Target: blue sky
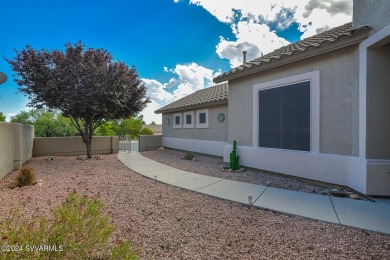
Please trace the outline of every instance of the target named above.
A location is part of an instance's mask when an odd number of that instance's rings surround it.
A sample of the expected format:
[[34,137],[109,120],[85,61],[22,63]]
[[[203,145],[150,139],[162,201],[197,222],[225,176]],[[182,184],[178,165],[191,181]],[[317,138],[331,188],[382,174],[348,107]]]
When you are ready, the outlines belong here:
[[202,88],[212,86],[212,78],[221,73],[239,65],[242,60],[242,51],[247,50],[249,59],[255,58],[272,50],[338,25],[351,21],[352,9],[352,0],[298,0],[294,1],[272,0],[165,0],[119,1],[15,1],[3,1],[0,19],[1,30],[0,51],[0,71],[8,75],[8,81],[0,86],[0,110],[9,118],[22,110],[26,110],[27,98],[18,92],[18,86],[13,81],[13,73],[3,57],[14,58],[14,49],[20,50],[28,44],[34,48],[63,49],[66,42],[76,43],[79,39],[88,47],[105,49],[112,53],[115,59],[126,62],[130,66],[135,65],[140,76],[148,87],[148,94],[152,101],[142,113],[147,123],[152,121],[161,122],[161,115],[154,115],[154,110]]

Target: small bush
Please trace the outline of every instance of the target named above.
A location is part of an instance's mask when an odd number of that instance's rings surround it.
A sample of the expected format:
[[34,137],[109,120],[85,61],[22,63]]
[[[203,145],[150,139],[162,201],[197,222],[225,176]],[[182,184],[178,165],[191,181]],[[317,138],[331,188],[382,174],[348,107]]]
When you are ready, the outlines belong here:
[[141,135],[154,135],[153,131],[150,129],[146,127],[145,127],[141,129],[140,134]]
[[[135,255],[127,241],[115,245],[110,249],[107,243],[109,236],[113,233],[114,227],[106,214],[104,214],[102,210],[105,205],[96,199],[91,199],[71,192],[64,203],[56,207],[53,214],[53,220],[49,220],[42,216],[33,218],[28,224],[19,220],[15,213],[7,220],[0,222],[0,232],[3,246],[5,250],[0,251],[0,259],[136,259]],[[20,250],[15,250],[17,246]]]
[[36,184],[36,178],[35,173],[33,168],[27,167],[23,167],[20,172],[16,178],[16,182],[15,186],[18,187],[27,186],[31,186]]
[[191,152],[186,152],[184,156],[184,159],[187,160],[193,160],[193,159],[195,156],[195,154]]

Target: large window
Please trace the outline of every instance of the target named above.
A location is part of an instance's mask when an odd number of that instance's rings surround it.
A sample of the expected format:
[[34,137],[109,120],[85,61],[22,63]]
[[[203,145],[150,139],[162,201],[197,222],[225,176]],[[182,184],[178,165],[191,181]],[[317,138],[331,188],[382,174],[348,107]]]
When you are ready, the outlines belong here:
[[310,151],[310,124],[310,81],[298,83],[285,86],[262,90],[258,91],[259,103],[259,147],[277,148],[293,150]]

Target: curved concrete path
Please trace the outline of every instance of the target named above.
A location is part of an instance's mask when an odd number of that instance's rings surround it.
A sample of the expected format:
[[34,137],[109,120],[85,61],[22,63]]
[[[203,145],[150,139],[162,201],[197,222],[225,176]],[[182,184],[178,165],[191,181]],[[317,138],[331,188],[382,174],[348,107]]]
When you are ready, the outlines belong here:
[[273,211],[296,215],[312,219],[324,221],[377,232],[386,234],[390,234],[390,204],[379,202],[372,202],[340,198],[276,188],[240,182],[193,173],[177,169],[157,162],[147,158],[136,152],[131,153],[127,152],[119,152],[118,155],[119,160],[132,170],[146,177],[154,179],[158,181],[179,187],[220,198],[249,205],[249,195],[252,199],[252,205],[256,207],[268,209]]

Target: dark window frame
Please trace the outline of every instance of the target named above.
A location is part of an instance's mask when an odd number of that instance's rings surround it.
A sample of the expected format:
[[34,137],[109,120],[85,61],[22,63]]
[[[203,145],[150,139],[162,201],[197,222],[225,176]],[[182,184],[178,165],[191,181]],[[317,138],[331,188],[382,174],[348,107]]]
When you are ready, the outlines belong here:
[[[207,117],[206,112],[202,112],[198,114],[198,120],[199,124],[207,124]],[[204,118],[201,118],[202,115],[204,115]],[[200,119],[204,119],[204,122],[200,122],[203,121]]]
[[181,121],[180,119],[182,118],[178,115],[176,115],[175,118],[175,125],[179,125],[181,124],[180,120]]
[[[190,125],[192,124],[192,114],[186,114],[185,117],[185,124]],[[188,121],[189,118],[189,123]]]
[[257,145],[262,148],[269,148],[311,152],[311,140],[312,136],[311,129],[311,108],[311,80],[305,80],[305,81],[259,90],[258,95],[259,102],[258,106],[259,116],[257,123],[259,127],[258,135],[259,139]]

